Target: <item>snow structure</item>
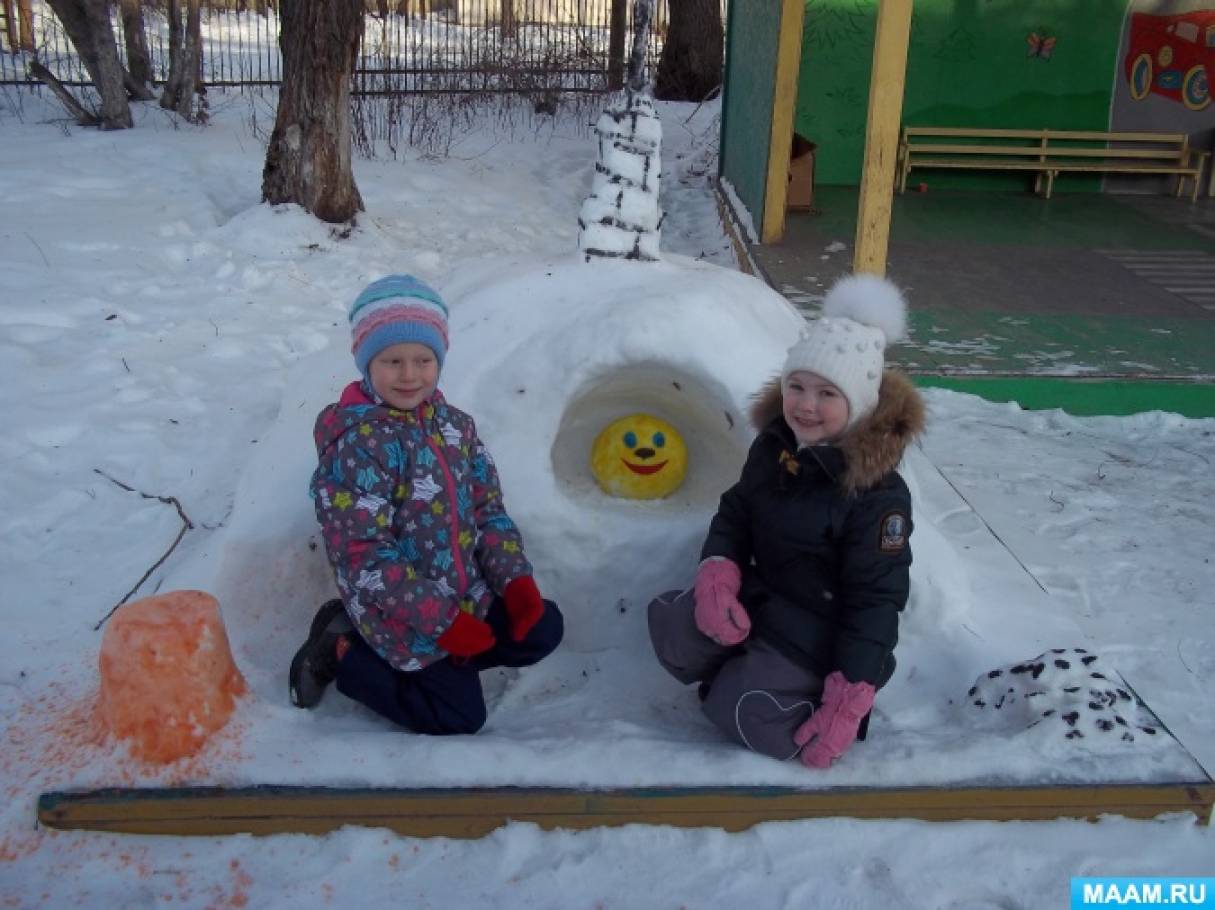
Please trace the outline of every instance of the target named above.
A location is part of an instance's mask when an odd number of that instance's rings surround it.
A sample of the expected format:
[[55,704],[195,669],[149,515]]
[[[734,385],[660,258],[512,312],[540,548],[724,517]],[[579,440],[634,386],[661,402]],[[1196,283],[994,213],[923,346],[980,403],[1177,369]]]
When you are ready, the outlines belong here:
[[1005,728],[1010,732],[1040,728],[1040,734],[1072,740],[1091,738],[1090,749],[1135,742],[1136,736],[1157,736],[1160,732],[1160,722],[1134,694],[1128,685],[1095,654],[1081,648],[1066,649],[1058,648],[1043,653],[1032,659],[991,670],[981,676],[968,692],[968,709],[983,715],[982,724],[989,729]]
[[662,214],[659,202],[659,185],[662,129],[648,90],[635,91],[630,88],[621,92],[600,117],[595,128],[598,139],[598,155],[590,194],[582,205],[579,216],[579,249],[588,262],[594,257],[652,261],[659,259]]
[[[824,775],[750,754],[725,740],[700,713],[693,687],[680,686],[658,667],[647,637],[645,607],[654,594],[691,585],[701,544],[722,492],[735,482],[755,433],[746,415],[754,393],[778,372],[803,320],[785,299],[755,278],[680,256],[642,265],[617,259],[482,260],[435,284],[451,306],[451,348],[439,383],[449,401],[471,413],[501,475],[507,509],[519,525],[542,592],[560,605],[566,619],[566,641],[537,667],[483,673],[491,719],[476,741],[486,759],[471,762],[465,737],[408,737],[331,689],[316,711],[298,711],[287,703],[285,671],[318,605],[335,593],[307,488],[316,460],[310,433],[315,416],[355,374],[342,324],[330,348],[295,364],[277,418],[242,473],[231,519],[166,580],[166,585],[209,589],[224,603],[236,655],[254,697],[242,701],[240,754],[209,769],[223,783],[449,786],[941,786],[986,782],[1009,783],[1194,780],[1202,777],[1193,760],[1167,735],[1117,739],[1095,752],[1092,737],[1043,743],[1039,728],[993,727],[986,715],[962,709],[971,679],[1025,654],[1089,642],[981,524],[920,450],[911,447],[902,469],[916,503],[911,597],[901,625],[896,676],[878,696],[870,738]],[[605,495],[592,477],[589,454],[596,435],[613,420],[641,410],[676,425],[689,451],[686,482],[665,500],[626,500]],[[1071,694],[1053,689],[1034,697],[1034,709],[1069,709]],[[1016,610],[971,609],[995,596]],[[965,554],[945,539],[937,522],[965,541]],[[308,741],[309,761],[298,760],[301,741]]]
[[213,733],[222,728],[232,715],[236,698],[244,694],[247,686],[233,660],[217,600],[202,591],[175,591],[125,604],[116,611],[106,626],[99,657],[101,685],[100,715],[108,732],[128,744],[131,754],[145,762],[167,763],[197,753]]

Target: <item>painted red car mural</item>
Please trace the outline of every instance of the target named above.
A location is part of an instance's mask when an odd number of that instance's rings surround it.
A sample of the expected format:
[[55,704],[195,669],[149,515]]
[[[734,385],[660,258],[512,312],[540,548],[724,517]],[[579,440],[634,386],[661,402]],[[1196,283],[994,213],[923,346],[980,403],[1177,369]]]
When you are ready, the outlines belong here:
[[1124,70],[1132,100],[1142,100],[1151,92],[1182,102],[1187,108],[1197,111],[1206,108],[1211,102],[1210,83],[1215,74],[1215,10],[1203,10],[1178,15],[1162,16],[1140,13],[1132,13],[1128,51],[1124,61]]

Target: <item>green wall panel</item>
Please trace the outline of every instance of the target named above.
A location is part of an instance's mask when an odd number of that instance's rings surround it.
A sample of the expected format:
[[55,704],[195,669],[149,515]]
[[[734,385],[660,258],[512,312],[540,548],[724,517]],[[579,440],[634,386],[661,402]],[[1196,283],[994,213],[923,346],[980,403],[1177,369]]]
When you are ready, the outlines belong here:
[[754,228],[758,233],[763,221],[763,207],[770,139],[781,4],[772,0],[730,0],[728,11],[726,82],[724,92],[720,174],[730,182],[751,216]]
[[[1122,0],[915,0],[903,111],[903,124],[1017,128],[1108,129],[1111,93],[1126,5]],[[857,184],[860,179],[877,0],[807,0],[795,130],[818,144],[815,181],[826,184]],[[934,185],[1022,186],[1025,178],[1013,175],[953,176],[932,175]]]

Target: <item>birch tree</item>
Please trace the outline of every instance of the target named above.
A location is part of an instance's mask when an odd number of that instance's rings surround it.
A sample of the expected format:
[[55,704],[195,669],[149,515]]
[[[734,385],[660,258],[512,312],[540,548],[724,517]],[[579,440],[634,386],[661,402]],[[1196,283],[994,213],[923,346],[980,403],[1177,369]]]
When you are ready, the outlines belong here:
[[263,200],[272,203],[297,203],[317,217],[333,224],[347,221],[364,207],[352,173],[352,133],[350,107],[350,85],[363,27],[363,0],[282,0],[281,9],[280,44],[282,55],[282,81],[275,124],[270,140],[263,173]]

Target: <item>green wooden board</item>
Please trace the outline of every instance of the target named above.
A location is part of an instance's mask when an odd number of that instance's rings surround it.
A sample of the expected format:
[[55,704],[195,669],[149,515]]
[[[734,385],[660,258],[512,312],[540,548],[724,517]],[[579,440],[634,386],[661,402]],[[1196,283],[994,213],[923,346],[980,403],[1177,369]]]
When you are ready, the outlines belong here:
[[781,4],[762,0],[730,0],[729,7],[720,161],[720,173],[734,188],[739,199],[746,208],[757,232],[763,222],[780,22]]

